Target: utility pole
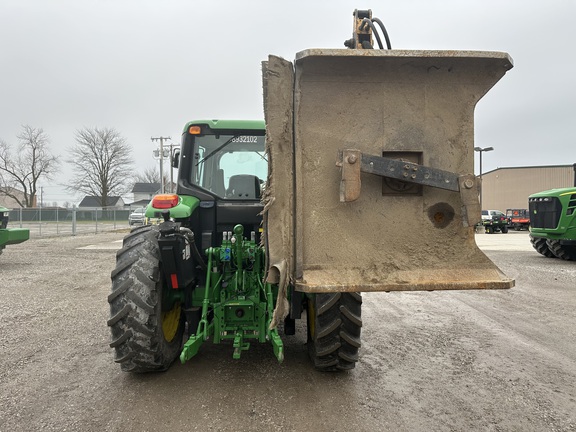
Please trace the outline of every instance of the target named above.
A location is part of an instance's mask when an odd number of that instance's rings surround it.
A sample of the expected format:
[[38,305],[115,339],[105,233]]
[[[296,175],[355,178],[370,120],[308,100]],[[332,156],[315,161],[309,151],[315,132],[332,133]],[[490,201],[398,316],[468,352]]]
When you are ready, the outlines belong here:
[[[169,143],[171,144],[164,144],[164,146],[169,148],[169,151],[163,154],[165,155],[162,156],[169,158],[170,174],[170,188],[169,192],[173,193],[174,191],[173,173],[173,169],[174,149],[177,149],[181,146],[178,144]],[[155,159],[156,158],[160,156],[155,154],[160,152],[157,150],[153,151]]]
[[165,191],[164,185],[163,170],[163,158],[164,160],[163,153],[164,141],[167,140],[171,140],[171,137],[165,137],[159,136],[161,137],[151,137],[151,142],[158,141],[160,142],[159,156],[160,164],[160,170],[161,190],[162,195]]
[[487,147],[483,148],[479,147],[474,147],[474,151],[479,152],[480,172],[480,186],[481,184],[480,193],[480,204],[481,210],[483,209],[482,204],[482,197],[483,193],[482,178],[483,173],[482,162],[482,156],[483,152],[493,151],[495,149],[492,147]]

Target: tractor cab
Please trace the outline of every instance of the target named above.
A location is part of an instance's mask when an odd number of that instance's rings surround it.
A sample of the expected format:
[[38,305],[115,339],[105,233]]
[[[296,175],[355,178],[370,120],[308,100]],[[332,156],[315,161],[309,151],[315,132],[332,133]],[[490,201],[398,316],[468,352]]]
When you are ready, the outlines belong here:
[[235,201],[260,200],[267,174],[267,161],[264,154],[264,135],[255,135],[253,131],[238,130],[221,133],[212,133],[200,135],[202,130],[201,126],[191,126],[192,131],[199,135],[189,134],[189,141],[188,150],[191,150],[191,162],[190,171],[183,176],[193,188],[199,189],[212,195],[216,200]]
[[[186,204],[182,213],[177,207],[170,209],[170,217],[194,232],[196,245],[200,251],[219,245],[227,234],[233,231],[235,225],[242,224],[248,237],[253,233],[256,241],[260,240],[261,213],[263,209],[261,197],[266,185],[268,165],[265,153],[265,121],[235,120],[200,120],[187,123],[183,132],[180,153],[174,164],[178,167],[177,200]],[[161,210],[154,199],[148,211],[156,216],[160,216]]]

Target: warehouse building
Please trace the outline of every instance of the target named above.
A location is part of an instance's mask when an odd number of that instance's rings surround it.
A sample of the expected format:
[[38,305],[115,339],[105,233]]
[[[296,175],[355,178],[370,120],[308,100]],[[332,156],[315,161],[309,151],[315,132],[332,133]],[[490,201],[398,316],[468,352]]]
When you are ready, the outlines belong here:
[[528,208],[528,198],[531,194],[549,189],[571,187],[576,184],[576,164],[570,165],[538,166],[498,168],[482,174],[482,209],[491,209],[505,211],[509,208]]

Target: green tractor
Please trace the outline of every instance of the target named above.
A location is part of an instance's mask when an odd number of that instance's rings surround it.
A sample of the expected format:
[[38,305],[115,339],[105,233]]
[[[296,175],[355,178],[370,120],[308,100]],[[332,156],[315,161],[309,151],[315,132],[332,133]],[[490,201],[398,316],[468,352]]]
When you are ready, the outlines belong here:
[[[155,195],[146,211],[146,218],[163,218],[163,223],[135,228],[124,240],[123,248],[117,253],[117,265],[112,274],[113,290],[109,297],[112,318],[107,322],[112,331],[116,360],[123,370],[141,372],[166,369],[179,354],[182,363],[195,355],[204,341],[210,338],[215,343],[228,340],[233,344],[235,359],[248,349],[251,341],[272,342],[275,354],[280,362],[284,358],[283,345],[277,329],[269,327],[278,293],[277,286],[265,282],[265,253],[260,244],[262,235],[261,196],[266,187],[267,163],[265,152],[265,126],[263,121],[239,121],[209,120],[189,122],[184,130],[180,155],[175,164],[179,165],[178,194]],[[190,337],[181,350],[181,343],[185,327]],[[288,322],[285,329],[288,333],[294,329],[293,323]]]
[[8,245],[21,243],[29,239],[29,230],[20,228],[6,228],[9,220],[9,211],[7,208],[0,206],[0,253],[1,255],[7,244]]
[[371,32],[382,23],[365,10],[354,12],[354,38],[345,42],[351,49],[315,49],[298,52],[294,63],[272,55],[263,63],[264,105],[265,121],[195,120],[184,127],[179,155],[175,160],[178,169],[176,193],[154,196],[146,211],[147,218],[161,218],[162,223],[133,228],[118,252],[110,296],[110,325],[115,358],[124,371],[141,372],[164,370],[178,357],[183,363],[200,354],[205,342],[228,344],[236,360],[254,343],[268,342],[278,362],[285,358],[284,335],[294,335],[298,318],[306,319],[308,353],[317,371],[352,370],[358,360],[362,324],[362,292],[475,289],[506,289],[515,285],[475,246],[474,226],[480,218],[479,181],[473,174],[473,114],[477,102],[513,65],[507,53],[438,51],[375,50]]
[[549,190],[530,195],[529,200],[530,226],[530,240],[535,250],[547,257],[556,257],[567,260],[576,260],[576,187]]

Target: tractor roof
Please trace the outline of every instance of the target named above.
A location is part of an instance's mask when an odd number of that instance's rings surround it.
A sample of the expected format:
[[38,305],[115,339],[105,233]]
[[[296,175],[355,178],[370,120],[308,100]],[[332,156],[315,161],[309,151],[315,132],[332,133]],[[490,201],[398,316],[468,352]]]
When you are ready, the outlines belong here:
[[190,127],[194,125],[205,125],[209,126],[212,130],[229,130],[233,129],[246,130],[265,130],[265,122],[262,120],[221,120],[214,119],[210,120],[194,120],[189,122],[185,125],[183,133],[186,133]]
[[570,187],[568,188],[559,188],[543,191],[530,195],[529,198],[544,197],[550,196],[554,196],[569,195],[576,194],[576,187]]

